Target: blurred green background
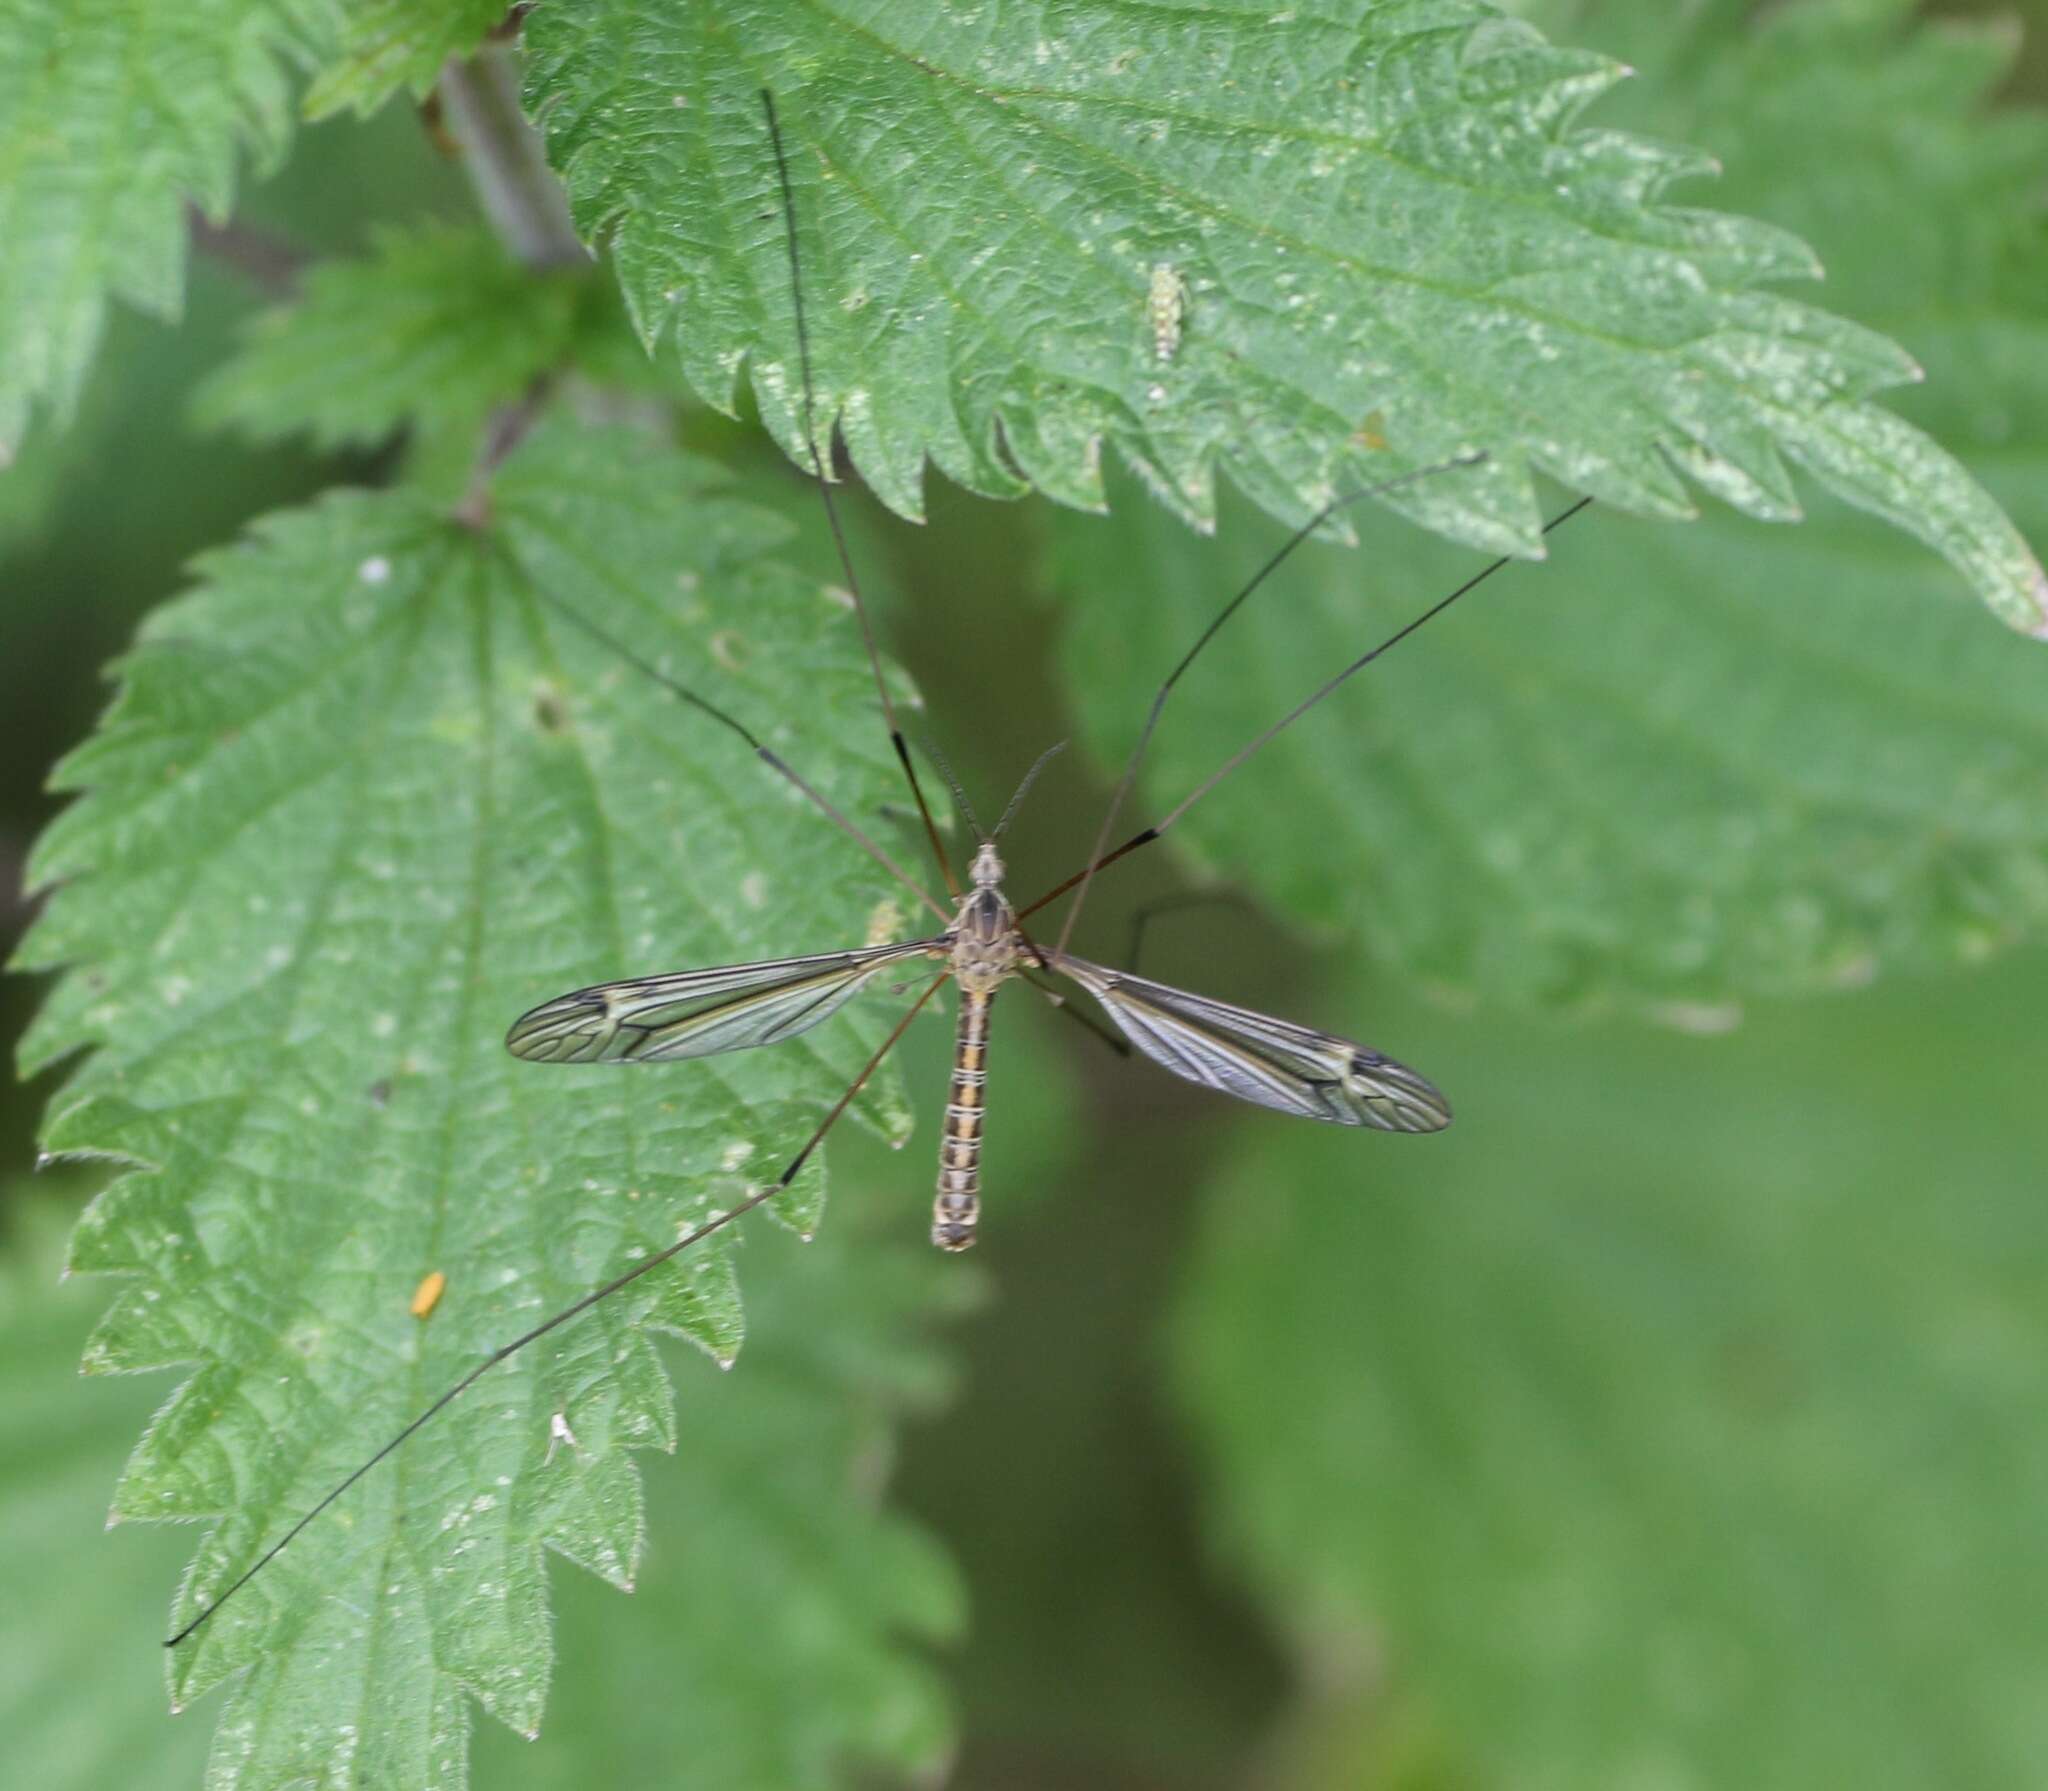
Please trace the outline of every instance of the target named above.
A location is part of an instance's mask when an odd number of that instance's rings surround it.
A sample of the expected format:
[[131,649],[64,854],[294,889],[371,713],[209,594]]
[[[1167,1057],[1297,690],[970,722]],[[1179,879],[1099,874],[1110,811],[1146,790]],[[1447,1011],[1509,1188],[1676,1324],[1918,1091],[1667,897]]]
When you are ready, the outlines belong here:
[[[1821,1001],[1756,1005],[1722,1036],[1441,1008],[1272,918],[1227,905],[1165,919],[1146,949],[1150,973],[1353,1028],[1430,1071],[1460,1103],[1458,1128],[1432,1143],[1307,1135],[1113,1059],[1032,1002],[1011,1000],[996,1045],[988,1176],[1000,1226],[892,1473],[896,1503],[938,1535],[962,1567],[970,1613],[961,1645],[934,1657],[960,1708],[959,1787],[1366,1787],[2017,1786],[2048,1783],[2048,1371],[2047,951],[2022,947],[1969,974],[1896,978]],[[105,1291],[52,1283],[78,1180],[30,1175],[45,1081],[0,1094],[0,1722],[13,1782],[50,1788],[197,1784],[211,1715],[164,1717],[155,1641],[190,1535],[100,1528],[120,1459],[170,1382],[78,1384],[71,1370]],[[0,890],[10,939],[26,918],[17,871],[51,805],[42,779],[103,701],[97,670],[196,552],[260,513],[384,466],[244,447],[187,426],[187,395],[259,300],[242,274],[202,256],[179,329],[120,319],[79,422],[0,483]],[[934,487],[927,530],[862,517],[888,640],[929,696],[929,725],[976,792],[1004,791],[1044,743],[1075,732],[1060,663],[1070,621],[1050,571],[1042,506],[992,506]],[[686,1784],[703,1739],[664,1726],[662,1661],[607,1641],[612,1595],[557,1562],[562,1670],[540,1743],[479,1726],[476,1784]],[[370,221],[468,209],[467,192],[411,116],[394,109],[369,126],[319,126],[239,215],[319,254],[360,248]],[[932,1030],[911,1044],[923,1132],[909,1156],[838,1145],[852,1239],[919,1234],[945,1040]],[[1076,751],[1047,776],[1010,853],[1017,888],[1060,876],[1085,849],[1107,780]],[[1194,880],[1163,851],[1103,885],[1088,922],[1096,956],[1114,957],[1135,904]],[[799,1349],[830,1256],[761,1280],[753,1349]],[[745,431],[704,419],[700,440],[776,479],[784,473]],[[687,1523],[671,1462],[647,1466],[656,1537]],[[2039,31],[2005,100],[2048,99]],[[0,1031],[17,1032],[38,991],[0,982]],[[1570,579],[1576,543],[1562,538],[1550,568],[1518,580]]]

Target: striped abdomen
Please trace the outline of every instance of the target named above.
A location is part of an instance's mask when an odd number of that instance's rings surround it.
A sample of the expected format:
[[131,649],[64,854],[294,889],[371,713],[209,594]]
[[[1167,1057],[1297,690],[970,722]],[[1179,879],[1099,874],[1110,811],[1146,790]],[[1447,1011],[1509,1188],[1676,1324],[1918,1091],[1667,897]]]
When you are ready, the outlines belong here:
[[973,1246],[979,1209],[979,1178],[988,1027],[994,993],[961,989],[955,1056],[941,1147],[941,1159],[933,1217],[932,1242],[944,1251],[960,1252]]

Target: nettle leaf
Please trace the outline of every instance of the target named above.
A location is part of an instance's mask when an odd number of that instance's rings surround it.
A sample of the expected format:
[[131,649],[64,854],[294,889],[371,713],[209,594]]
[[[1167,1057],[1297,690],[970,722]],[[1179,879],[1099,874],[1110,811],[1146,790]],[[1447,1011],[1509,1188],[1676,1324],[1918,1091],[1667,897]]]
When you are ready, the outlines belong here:
[[[1349,687],[1221,788],[1177,837],[1308,924],[1356,931],[1381,957],[1443,989],[1530,1001],[1649,1005],[1684,1023],[1721,1024],[1747,995],[1856,983],[1880,968],[1975,959],[2048,923],[2048,738],[2040,730],[2041,670],[2025,646],[1938,597],[1938,574],[1838,507],[1787,534],[1716,519],[1681,537],[1595,509],[1555,535],[1548,569],[1511,568]],[[1857,298],[1896,284],[1914,313],[1915,344],[1946,369],[1944,421],[2037,533],[2048,538],[2047,252],[2034,185],[2048,131],[2035,117],[1986,133],[1966,128],[1949,40],[1878,39],[1843,9],[1836,33],[1776,82],[1735,81],[1694,44],[1677,79],[1725,102],[1715,135],[1738,143],[1760,206],[1831,224]],[[1476,562],[1375,528],[1358,556],[1310,546],[1231,624],[1222,655],[1179,687],[1144,779],[1156,815],[1335,672],[1472,572]],[[1159,513],[1124,503],[1108,522],[1056,517],[1055,579],[1072,596],[1062,662],[1104,756],[1122,756],[1157,667],[1171,662],[1279,541],[1272,527],[1233,518],[1217,550],[1196,549]],[[1920,107],[1861,103],[1874,83],[1921,95]],[[1911,167],[1912,203],[1872,172]],[[1145,605],[1111,605],[1102,594],[1141,584]]]
[[[54,889],[23,956],[70,967],[23,1047],[28,1067],[92,1047],[50,1113],[45,1148],[135,1164],[80,1223],[72,1266],[131,1278],[87,1354],[97,1372],[197,1364],[134,1453],[115,1500],[124,1518],[217,1517],[174,1609],[188,1617],[372,1447],[489,1350],[773,1174],[857,1068],[893,1010],[885,996],[784,1048],[646,1072],[522,1065],[500,1043],[507,1022],[539,999],[604,977],[843,946],[906,924],[861,855],[730,739],[562,618],[564,605],[737,711],[847,812],[869,815],[895,787],[851,620],[830,591],[763,558],[787,527],[710,490],[704,467],[628,435],[545,430],[496,476],[489,525],[465,529],[413,491],[345,495],[262,523],[250,543],[205,561],[203,586],[147,624],[107,723],[59,772],[82,796],[40,842],[31,876]],[[506,1364],[322,1520],[170,1659],[179,1703],[233,1677],[214,1766],[218,1784],[448,1785],[461,1782],[469,1696],[521,1732],[538,1727],[550,1663],[542,1546],[624,1584],[640,1551],[640,1491],[627,1449],[676,1441],[668,1384],[649,1331],[675,1330],[729,1360],[742,1329],[730,1248],[714,1240]],[[898,1138],[909,1117],[888,1075],[855,1111]],[[889,1632],[899,1613],[846,1586],[846,1624]],[[816,1226],[823,1174],[809,1170],[790,1195],[792,1223]],[[407,1313],[415,1283],[439,1269],[449,1287],[428,1323]]]
[[292,123],[291,63],[308,59],[332,22],[330,0],[190,0],[190,4],[137,6],[120,0],[23,1],[0,8],[0,307],[0,465],[13,453],[37,404],[68,421],[103,330],[110,298],[168,318],[182,305],[188,200],[216,219],[228,212],[240,152],[268,165],[282,155]]
[[783,1233],[763,1237],[761,1260],[750,1262],[749,1344],[733,1376],[694,1374],[679,1388],[681,1448],[649,1475],[648,1572],[630,1601],[585,1576],[562,1576],[559,1648],[566,1666],[537,1746],[496,1728],[481,1737],[477,1779],[499,1791],[587,1784],[698,1784],[741,1791],[837,1791],[857,1763],[931,1781],[954,1746],[947,1698],[937,1670],[902,1644],[956,1638],[964,1623],[964,1594],[950,1560],[921,1530],[875,1506],[877,1463],[889,1461],[903,1405],[931,1403],[948,1379],[911,1327],[958,1306],[971,1282],[925,1243],[918,1194],[906,1202],[901,1159],[889,1159],[887,1177],[864,1186],[858,1215],[841,1213],[836,1180],[834,1222],[808,1250]]
[[1813,238],[1825,250],[1831,289],[1856,316],[1903,339],[1933,376],[1901,402],[1910,416],[1958,447],[2036,538],[2043,532],[2037,461],[2048,426],[2048,303],[2048,218],[2037,175],[2048,150],[2048,117],[2041,110],[1992,107],[2016,57],[2010,31],[1945,21],[1915,23],[1912,0],[1834,0],[1775,9],[1755,19],[1728,0],[1686,16],[1687,35],[1658,29],[1677,22],[1653,8],[1627,14],[1644,38],[1647,77],[1620,96],[1627,109],[1679,130],[1709,132],[1728,144],[1727,192],[1741,203]]
[[585,233],[608,241],[624,292],[649,343],[671,340],[697,390],[729,407],[744,364],[769,425],[803,462],[780,196],[758,89],[778,87],[810,288],[820,407],[885,500],[914,515],[924,459],[978,491],[1013,493],[1024,479],[1069,505],[1101,506],[1105,441],[1186,519],[1210,521],[1219,464],[1267,511],[1296,520],[1336,492],[1483,447],[1488,461],[1387,495],[1388,505],[1471,543],[1523,553],[1535,550],[1534,470],[1652,517],[1690,516],[1695,487],[1760,517],[1797,515],[1790,464],[1938,546],[2013,626],[2048,629],[2048,581],[2012,525],[1955,460],[1867,398],[1917,373],[1890,342],[1770,289],[1818,270],[1805,246],[1778,228],[1663,200],[1672,182],[1710,169],[1704,157],[1576,120],[1623,68],[1459,0],[1361,0],[1333,9],[1130,8],[1097,0],[936,7],[914,0],[804,8],[731,0],[689,25],[635,0],[540,8],[527,24],[528,89]]
[[335,52],[308,90],[304,104],[310,116],[320,117],[346,109],[365,116],[401,90],[421,98],[431,89],[448,58],[470,54],[506,16],[508,8],[498,0],[354,0],[341,23]]
[[[2039,957],[1941,996],[1907,986],[1759,1017],[1743,1049],[1671,1035],[1454,1021],[1378,996],[1349,1003],[1353,1028],[1444,1080],[1461,1118],[1444,1137],[1363,1155],[1355,1139],[1274,1124],[1239,1158],[1209,1211],[1175,1336],[1181,1387],[1211,1474],[1214,1532],[1299,1650],[1327,1745],[1297,1791],[1398,1782],[1366,1769],[1381,1743],[1405,1733],[1431,1767],[1399,1782],[1574,1791],[1586,1786],[1996,1788],[2039,1781],[2047,1755],[2038,1692],[2048,1661],[2039,1614],[2048,1590],[2039,1519],[2048,1455],[2038,1416],[2048,1392],[2048,1224],[2036,1167],[2048,1145],[2035,1068],[2048,969]],[[1337,1022],[1348,1004],[1330,993],[1319,1016]]]
[[[587,1576],[556,1573],[560,1651],[573,1665],[552,1697],[538,1744],[486,1727],[478,1778],[502,1791],[602,1778],[634,1784],[677,1775],[728,1788],[837,1786],[850,1759],[927,1771],[947,1745],[947,1715],[932,1678],[904,1660],[898,1634],[943,1638],[958,1629],[960,1596],[951,1567],[921,1534],[875,1508],[873,1465],[906,1402],[924,1406],[946,1387],[920,1326],[957,1300],[963,1281],[903,1224],[902,1188],[853,1179],[854,1213],[835,1201],[834,1222],[809,1249],[771,1233],[754,1269],[748,1347],[734,1375],[687,1375],[677,1389],[683,1449],[647,1480],[647,1572],[629,1601]],[[153,1634],[184,1534],[154,1525],[102,1531],[101,1508],[121,1455],[148,1410],[140,1383],[78,1392],[75,1366],[101,1289],[80,1280],[58,1287],[62,1225],[55,1203],[7,1189],[14,1230],[0,1259],[0,1359],[11,1440],[0,1471],[0,1507],[15,1543],[0,1560],[0,1701],[16,1771],[34,1784],[198,1783],[206,1732],[166,1717],[157,1660],[137,1639]]]
[[582,333],[596,330],[606,314],[602,286],[576,269],[533,271],[512,261],[488,233],[476,227],[432,223],[381,232],[364,258],[321,264],[307,276],[301,297],[252,318],[239,354],[210,377],[195,398],[195,418],[206,427],[233,426],[262,439],[306,432],[321,446],[373,445],[423,417],[455,434],[470,436],[493,406],[518,397],[567,358]]

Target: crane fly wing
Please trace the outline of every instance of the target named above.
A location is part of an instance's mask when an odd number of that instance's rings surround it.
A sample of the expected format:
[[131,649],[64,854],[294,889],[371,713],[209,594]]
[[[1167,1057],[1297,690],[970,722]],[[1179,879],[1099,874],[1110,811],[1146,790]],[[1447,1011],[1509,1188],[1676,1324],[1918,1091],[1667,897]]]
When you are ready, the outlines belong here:
[[1138,1049],[1176,1075],[1240,1099],[1285,1113],[1333,1123],[1412,1133],[1439,1131],[1451,1122],[1449,1102],[1428,1080],[1398,1062],[1340,1037],[1064,955],[1052,965],[1086,989]]
[[935,939],[625,980],[572,991],[528,1011],[511,1026],[505,1043],[513,1055],[529,1061],[559,1063],[668,1061],[778,1043],[822,1023],[886,967],[944,949],[944,941]]

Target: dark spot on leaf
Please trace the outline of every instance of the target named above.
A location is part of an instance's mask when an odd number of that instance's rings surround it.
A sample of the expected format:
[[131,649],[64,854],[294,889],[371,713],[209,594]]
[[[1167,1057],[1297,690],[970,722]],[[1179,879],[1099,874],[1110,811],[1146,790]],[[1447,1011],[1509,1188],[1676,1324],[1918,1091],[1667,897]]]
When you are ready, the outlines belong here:
[[388,1079],[380,1078],[371,1083],[367,1091],[367,1097],[373,1106],[381,1109],[388,1106],[391,1094],[391,1084]]
[[550,691],[543,690],[536,693],[534,701],[534,717],[538,726],[545,732],[558,733],[563,731],[567,722],[566,709],[559,697]]

